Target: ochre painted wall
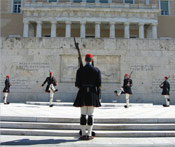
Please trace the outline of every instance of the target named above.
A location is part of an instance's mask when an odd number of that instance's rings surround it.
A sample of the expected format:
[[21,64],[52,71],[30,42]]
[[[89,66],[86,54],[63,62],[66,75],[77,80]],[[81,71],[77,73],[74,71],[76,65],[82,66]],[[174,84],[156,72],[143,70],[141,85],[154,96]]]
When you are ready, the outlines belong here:
[[158,37],[170,37],[175,38],[175,16],[159,16],[158,21]]

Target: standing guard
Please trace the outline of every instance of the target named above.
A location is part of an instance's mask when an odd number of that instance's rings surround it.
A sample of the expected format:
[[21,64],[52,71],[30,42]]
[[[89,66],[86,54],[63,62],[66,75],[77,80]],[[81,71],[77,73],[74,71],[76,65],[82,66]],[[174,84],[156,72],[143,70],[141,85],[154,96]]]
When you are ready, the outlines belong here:
[[162,87],[162,95],[164,95],[166,103],[167,104],[162,105],[165,107],[169,107],[170,103],[170,97],[169,99],[170,91],[170,85],[168,81],[168,76],[165,76],[164,78],[164,82],[162,82],[159,86],[161,89]]
[[[76,75],[76,79],[75,86],[79,88],[79,90],[73,106],[82,108],[81,109],[81,115],[80,119],[81,131],[81,135],[80,140],[90,140],[94,138],[95,134],[95,133],[92,132],[94,120],[93,118],[94,108],[96,107],[100,107],[101,105],[100,99],[101,83],[101,74],[100,70],[92,65],[93,61],[93,56],[92,54],[88,54],[85,56],[85,60],[86,64],[84,67],[82,66],[78,69]],[[88,133],[86,135],[86,128],[88,129]],[[87,118],[85,117],[88,116]]]
[[55,92],[59,90],[54,88],[56,87],[53,87],[58,85],[58,83],[53,75],[53,74],[51,71],[49,74],[50,76],[46,78],[46,79],[41,86],[42,88],[47,82],[46,90],[45,91],[46,93],[50,93],[50,102],[49,106],[52,107],[53,107],[53,103],[52,105],[54,94]]
[[118,92],[116,91],[113,92],[117,95],[115,96],[120,96],[121,94],[125,94],[126,101],[126,105],[124,105],[125,108],[129,108],[129,97],[132,93],[131,86],[132,88],[132,79],[130,79],[132,73],[132,71],[130,75],[126,73],[124,77],[123,86],[123,88],[122,86]]
[[7,74],[5,82],[5,86],[3,90],[4,95],[3,100],[4,100],[4,104],[9,104],[11,103],[7,102],[7,98],[9,93],[10,93],[10,87],[11,85],[10,80],[10,76],[8,75]]

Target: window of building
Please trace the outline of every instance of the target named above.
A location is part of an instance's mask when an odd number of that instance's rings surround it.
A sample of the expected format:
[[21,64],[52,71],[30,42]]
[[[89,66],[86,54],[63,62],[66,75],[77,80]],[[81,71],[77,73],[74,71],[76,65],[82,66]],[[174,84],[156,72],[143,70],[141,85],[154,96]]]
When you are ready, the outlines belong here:
[[167,0],[166,1],[164,0],[162,1],[160,1],[161,15],[169,15],[169,1]]
[[95,0],[87,0],[87,3],[95,3]]
[[20,13],[21,11],[21,0],[13,0],[13,13]]
[[75,3],[79,3],[83,1],[81,0],[75,0],[73,2]]
[[108,3],[108,0],[100,0],[100,3]]
[[125,3],[128,3],[133,4],[134,2],[134,0],[124,0]]
[[57,2],[57,0],[48,0],[48,2]]

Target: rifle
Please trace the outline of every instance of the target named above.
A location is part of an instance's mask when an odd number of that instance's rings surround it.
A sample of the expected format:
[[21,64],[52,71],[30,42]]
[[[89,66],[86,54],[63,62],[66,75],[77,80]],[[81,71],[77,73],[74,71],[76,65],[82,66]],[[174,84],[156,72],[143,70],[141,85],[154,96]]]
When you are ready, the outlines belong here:
[[[161,88],[161,87],[164,82],[165,81],[161,82],[162,83],[158,86]],[[168,78],[170,77],[169,75]]]
[[130,85],[129,81],[130,81],[131,76],[133,72],[132,70],[130,74],[129,73],[128,84]]
[[130,79],[133,72],[132,70],[131,73],[129,75],[129,79]]
[[78,59],[80,67],[81,69],[83,66],[83,64],[81,55],[79,47],[79,43],[76,42],[75,37],[74,38],[74,43],[76,48],[78,52]]

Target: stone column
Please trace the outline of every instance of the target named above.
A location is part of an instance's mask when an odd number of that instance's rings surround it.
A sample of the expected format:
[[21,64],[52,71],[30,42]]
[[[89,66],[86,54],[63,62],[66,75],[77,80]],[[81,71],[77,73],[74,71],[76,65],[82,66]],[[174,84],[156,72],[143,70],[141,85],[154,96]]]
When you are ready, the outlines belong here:
[[95,38],[100,38],[100,23],[102,22],[95,22]]
[[42,37],[42,22],[41,21],[37,21],[37,26],[36,37]]
[[124,25],[124,38],[130,38],[130,23],[129,22],[125,22]]
[[71,21],[66,21],[66,38],[72,37],[71,36]]
[[139,38],[142,39],[144,38],[144,23],[139,23]]
[[24,21],[24,26],[23,37],[29,37],[29,21]]
[[34,34],[35,34],[35,30],[33,25],[31,24],[29,24],[29,37],[35,37]]
[[51,24],[51,37],[56,37],[56,24],[57,22],[56,21],[52,21]]
[[71,36],[71,21],[66,21],[66,38],[72,37]]
[[79,23],[81,24],[80,28],[81,26],[80,31],[80,36],[81,38],[85,38],[86,34],[86,26],[85,28],[86,23],[87,22],[83,21]]
[[115,38],[115,22],[110,22],[110,38]]
[[153,39],[157,39],[157,23],[153,23],[152,26],[152,37]]

